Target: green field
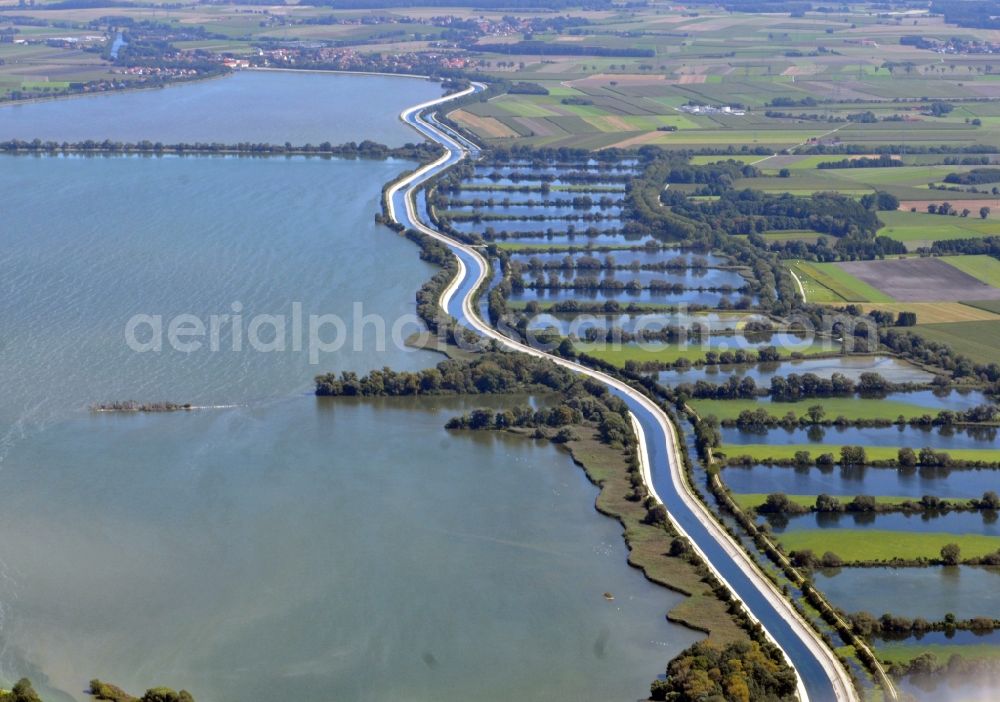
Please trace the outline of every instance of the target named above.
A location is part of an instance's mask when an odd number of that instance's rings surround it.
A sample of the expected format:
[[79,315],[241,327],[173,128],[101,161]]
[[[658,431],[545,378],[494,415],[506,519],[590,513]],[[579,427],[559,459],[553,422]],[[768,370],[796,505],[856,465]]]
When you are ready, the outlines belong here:
[[985,364],[997,363],[1000,359],[1000,321],[973,321],[952,323],[917,325],[913,330],[926,339],[946,344],[956,352],[969,358],[978,363]]
[[[814,459],[822,453],[831,453],[838,459],[841,445],[836,443],[828,444],[792,444],[786,445],[764,444],[724,445],[716,451],[729,457],[748,456],[756,463],[765,464],[772,460],[793,460],[797,451],[807,451]],[[973,462],[979,461],[1000,463],[1000,449],[953,449],[946,451],[953,460]],[[897,458],[898,447],[865,447],[867,458],[872,461],[892,460]],[[909,447],[919,451],[922,447],[918,442],[910,442],[903,432],[899,447]]]
[[898,558],[909,560],[939,558],[942,546],[953,543],[959,545],[962,559],[983,556],[1000,550],[1000,537],[975,534],[919,533],[872,529],[791,529],[776,535],[777,540],[787,552],[809,550],[819,555],[829,551],[835,554],[848,563],[866,561],[880,561]]
[[925,212],[900,211],[880,212],[878,217],[885,225],[878,233],[903,243],[911,250],[923,246],[928,246],[935,241],[943,241],[1000,235],[1000,219],[989,218],[984,220],[974,216],[964,218],[929,214]]
[[873,399],[850,397],[838,397],[834,398],[818,398],[789,402],[777,402],[746,400],[717,400],[695,399],[689,402],[701,416],[713,415],[722,420],[735,420],[743,410],[765,409],[773,416],[782,417],[791,411],[798,417],[805,415],[809,407],[819,405],[824,407],[826,419],[834,419],[842,416],[849,420],[872,419],[883,419],[894,420],[901,415],[907,418],[917,417],[927,414],[935,415],[938,411],[920,405],[891,400]]
[[995,287],[1000,287],[1000,261],[988,255],[964,255],[962,256],[954,256],[942,257],[941,260],[988,285]]

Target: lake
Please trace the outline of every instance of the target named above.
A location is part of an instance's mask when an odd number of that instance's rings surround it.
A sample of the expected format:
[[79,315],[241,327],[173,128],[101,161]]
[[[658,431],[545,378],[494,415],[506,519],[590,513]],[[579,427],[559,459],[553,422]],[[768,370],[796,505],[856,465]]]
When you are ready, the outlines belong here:
[[[702,636],[664,620],[681,596],[653,585],[628,566],[619,525],[594,511],[595,489],[570,459],[550,445],[486,435],[451,435],[442,425],[484,400],[324,401],[311,397],[312,376],[330,370],[419,369],[442,357],[378,341],[378,320],[409,319],[414,331],[414,292],[435,270],[420,261],[412,243],[373,223],[382,184],[413,164],[297,158],[179,157],[7,157],[0,175],[7,245],[0,249],[0,321],[3,337],[0,461],[8,502],[0,517],[0,684],[28,674],[47,701],[83,700],[86,682],[97,675],[136,692],[161,684],[188,688],[199,701],[378,700],[636,699],[679,651]],[[219,349],[134,351],[125,343],[128,321],[138,314],[162,317],[164,328],[180,314],[241,316],[246,330],[259,315],[291,316],[298,302],[304,314],[336,314],[348,322],[344,345],[311,361],[287,330],[287,350],[234,349],[231,327],[221,329]],[[382,79],[243,73],[229,79],[147,93],[121,94],[24,107],[77,106],[50,124],[67,132],[79,124],[67,114],[94,114],[90,101],[183,100],[239,81],[306,80],[331,101],[351,105],[353,85],[374,96]],[[154,415],[91,414],[89,403],[123,400],[190,402],[227,408]],[[312,139],[313,115],[291,110],[283,124],[241,113],[239,138],[277,127],[292,141]],[[400,88],[383,97],[393,130],[399,109],[437,93],[431,84],[387,78]],[[370,102],[361,126],[347,110],[321,126],[341,138],[362,126],[378,141],[382,106]],[[206,99],[212,123],[229,124],[242,96]],[[168,142],[185,125],[163,117],[164,134],[141,134]]]
[[419,141],[415,132],[398,119],[403,108],[439,97],[443,93],[438,83],[391,76],[332,75],[319,73],[243,71],[230,76],[160,89],[113,93],[0,107],[0,139],[72,141],[92,140],[183,142],[255,142],[305,144],[359,142],[367,139],[392,146]]

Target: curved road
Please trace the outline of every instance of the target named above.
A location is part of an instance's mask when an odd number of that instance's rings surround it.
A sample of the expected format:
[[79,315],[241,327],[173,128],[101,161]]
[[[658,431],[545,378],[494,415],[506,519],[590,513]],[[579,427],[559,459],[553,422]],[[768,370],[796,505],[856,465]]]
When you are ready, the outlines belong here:
[[859,698],[845,670],[830,650],[736,542],[723,530],[706,506],[698,500],[682,469],[677,431],[667,415],[648,398],[612,376],[528,346],[504,336],[481,318],[472,301],[472,294],[488,274],[488,263],[477,249],[453,240],[425,224],[417,213],[416,188],[426,180],[478,150],[475,145],[430,117],[420,117],[420,112],[435,105],[485,89],[482,84],[474,84],[470,89],[409,108],[400,117],[423,135],[447,148],[446,155],[389,186],[386,193],[390,218],[445,243],[458,258],[458,274],[441,295],[440,305],[461,323],[512,350],[546,358],[569,370],[597,379],[628,404],[639,441],[643,474],[649,493],[664,504],[677,530],[686,536],[717,577],[722,580],[783,652],[796,671],[801,702],[856,702]]

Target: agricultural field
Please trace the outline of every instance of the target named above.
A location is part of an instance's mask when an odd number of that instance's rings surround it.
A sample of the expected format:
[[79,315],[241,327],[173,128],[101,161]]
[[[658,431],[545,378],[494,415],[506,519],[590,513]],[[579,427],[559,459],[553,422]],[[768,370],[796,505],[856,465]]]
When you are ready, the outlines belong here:
[[839,397],[835,398],[816,398],[791,402],[760,402],[753,400],[716,400],[694,399],[689,402],[701,416],[714,415],[720,420],[735,420],[742,411],[749,410],[764,409],[774,416],[782,417],[792,412],[797,418],[805,417],[809,408],[818,405],[822,407],[828,420],[843,417],[848,420],[886,420],[895,421],[900,415],[907,418],[918,417],[933,411],[924,406],[897,400],[873,399],[850,397]]
[[[965,256],[952,256],[941,258],[941,261],[950,265],[985,284],[994,288],[1000,287],[1000,261],[990,256],[984,255],[967,255]],[[972,296],[967,299],[977,299]]]
[[791,264],[790,268],[797,275],[805,290],[807,301],[821,303],[848,302],[893,302],[893,298],[863,280],[852,275],[838,264],[832,263],[814,263],[799,261]]
[[964,262],[965,257],[951,257],[950,262],[942,258],[910,258],[887,260],[842,262],[834,265],[842,272],[859,280],[877,290],[883,299],[873,298],[858,301],[875,302],[886,301],[925,302],[1000,299],[1000,290],[965,272],[963,265],[986,274],[993,270],[982,263]]
[[956,352],[971,359],[975,362],[986,364],[997,363],[1000,358],[998,351],[1000,347],[1000,321],[979,321],[933,324],[921,324],[918,316],[918,326],[913,329],[926,339],[946,344]]
[[902,210],[891,212],[879,212],[879,218],[886,225],[878,233],[905,244],[910,251],[923,247],[928,247],[936,241],[976,238],[1000,235],[1000,219],[978,217],[978,210],[971,217],[947,217],[929,214],[925,211],[913,212]]

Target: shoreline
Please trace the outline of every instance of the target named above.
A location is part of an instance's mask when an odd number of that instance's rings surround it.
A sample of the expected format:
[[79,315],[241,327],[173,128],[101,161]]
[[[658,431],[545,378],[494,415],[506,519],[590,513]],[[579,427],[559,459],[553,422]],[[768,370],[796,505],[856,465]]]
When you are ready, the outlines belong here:
[[[677,489],[676,496],[707,533],[713,547],[722,547],[724,557],[728,558],[750,582],[757,596],[763,596],[778,618],[791,627],[795,640],[806,647],[823,671],[833,699],[858,700],[858,695],[841,663],[794,607],[758,569],[730,535],[724,531],[705,505],[694,496],[691,485],[680,467],[677,433],[672,421],[656,404],[624,383],[604,373],[565,359],[547,354],[510,339],[480,320],[471,300],[487,278],[488,264],[479,252],[452,239],[423,224],[416,215],[413,196],[424,175],[446,165],[450,159],[457,162],[466,157],[466,150],[445,133],[420,119],[418,114],[428,107],[469,94],[483,85],[474,83],[469,89],[409,108],[400,117],[420,132],[444,145],[450,151],[436,161],[391,184],[385,191],[389,219],[402,224],[396,214],[393,199],[400,190],[405,188],[403,199],[406,217],[417,230],[449,246],[458,258],[458,272],[442,293],[438,304],[447,312],[454,294],[470,277],[461,253],[469,257],[479,271],[469,291],[461,300],[461,314],[476,331],[509,349],[547,358],[560,366],[596,379],[631,400],[634,406],[632,419],[639,441],[642,475],[650,494],[663,504],[653,485],[652,472],[645,432],[635,412],[637,407],[664,437],[672,483]],[[708,567],[729,589],[753,621],[760,621],[700,546],[672,515],[671,522],[680,534],[686,537]],[[772,634],[762,625],[765,633],[778,647],[796,673],[800,701],[805,702],[810,699],[798,668]]]

